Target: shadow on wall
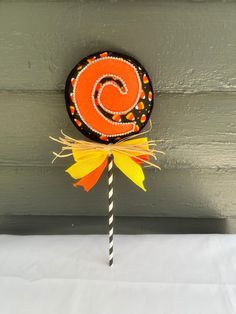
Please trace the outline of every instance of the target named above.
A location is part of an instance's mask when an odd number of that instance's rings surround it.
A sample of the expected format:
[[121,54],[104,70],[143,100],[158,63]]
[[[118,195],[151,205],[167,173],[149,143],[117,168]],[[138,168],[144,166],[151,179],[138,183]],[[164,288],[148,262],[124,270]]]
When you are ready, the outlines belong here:
[[[23,235],[46,234],[107,234],[107,219],[104,217],[92,216],[94,217],[78,216],[38,216],[33,215],[31,216],[0,216],[0,234],[19,234]],[[218,233],[223,234],[236,232],[236,219],[214,219],[174,218],[139,217],[138,217],[115,217],[114,226],[115,234],[197,234]]]

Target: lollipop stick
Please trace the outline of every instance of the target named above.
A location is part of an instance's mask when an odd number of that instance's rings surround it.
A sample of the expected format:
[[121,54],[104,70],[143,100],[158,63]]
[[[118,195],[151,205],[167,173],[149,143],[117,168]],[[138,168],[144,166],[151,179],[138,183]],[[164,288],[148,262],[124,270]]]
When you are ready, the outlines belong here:
[[108,212],[109,234],[109,266],[112,266],[113,264],[113,156],[111,153],[108,157],[108,194],[109,208]]

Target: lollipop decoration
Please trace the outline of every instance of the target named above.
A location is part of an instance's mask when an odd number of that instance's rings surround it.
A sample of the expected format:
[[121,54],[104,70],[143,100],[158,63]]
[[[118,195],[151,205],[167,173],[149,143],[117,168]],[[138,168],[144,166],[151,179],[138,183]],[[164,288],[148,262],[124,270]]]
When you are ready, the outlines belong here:
[[113,163],[131,180],[146,192],[143,182],[145,177],[140,164],[145,164],[160,169],[157,165],[150,161],[150,157],[156,158],[155,141],[149,141],[147,137],[135,138],[147,123],[153,107],[153,92],[149,76],[141,64],[131,57],[112,52],[104,52],[94,54],[81,60],[71,72],[68,77],[65,89],[65,96],[68,113],[75,126],[92,141],[76,140],[62,133],[63,137],[57,139],[49,137],[63,145],[60,153],[54,153],[55,158],[73,156],[75,163],[66,170],[76,181],[73,186],[82,186],[87,192],[96,184],[104,170],[108,165],[108,197],[109,203],[108,212],[109,234],[109,265],[113,265]]

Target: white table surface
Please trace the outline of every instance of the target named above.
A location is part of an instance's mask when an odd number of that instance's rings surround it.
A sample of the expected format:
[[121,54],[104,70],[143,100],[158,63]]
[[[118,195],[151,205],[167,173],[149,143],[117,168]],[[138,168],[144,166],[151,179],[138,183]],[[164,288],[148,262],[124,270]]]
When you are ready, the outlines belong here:
[[236,314],[236,235],[116,235],[114,241],[114,265],[111,269],[107,264],[108,238],[104,235],[52,236],[18,236],[0,235],[0,314],[7,314],[153,314]]

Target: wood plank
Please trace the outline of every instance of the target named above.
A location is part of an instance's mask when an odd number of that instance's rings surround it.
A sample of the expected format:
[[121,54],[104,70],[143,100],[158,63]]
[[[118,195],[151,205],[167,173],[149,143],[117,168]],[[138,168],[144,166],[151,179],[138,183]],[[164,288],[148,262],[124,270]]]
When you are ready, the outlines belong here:
[[[158,162],[163,169],[182,168],[221,168],[228,169],[236,167],[236,93],[226,93],[176,94],[162,94],[156,97],[155,107],[152,115],[153,127],[149,138],[162,140],[158,147],[165,152],[165,156],[160,156]],[[58,137],[62,128],[70,136],[83,138],[72,124],[65,109],[63,93],[57,92],[37,92],[0,92],[0,112],[1,118],[0,131],[2,135],[0,139],[0,165],[13,166],[46,166],[51,167],[52,151],[58,151],[61,147],[48,139],[48,135]],[[72,160],[70,159],[56,161],[53,167],[65,167],[71,164]]]
[[140,60],[150,73],[153,80],[155,90],[164,91],[189,91],[236,90],[236,68],[232,65],[236,63],[235,31],[236,27],[236,1],[231,1],[96,1],[18,1],[10,2],[0,1],[0,74],[0,89],[13,89],[60,90],[64,88],[65,80],[70,70],[81,57],[98,50],[110,49],[127,53],[132,55]]
[[[155,172],[145,169],[146,176],[145,185],[148,191],[146,193],[141,190],[116,169],[114,176],[114,208],[116,216],[169,217],[219,218],[235,217],[236,207],[236,169],[227,170],[209,169],[171,169]],[[107,212],[107,178],[105,172],[101,180],[93,190],[87,193],[80,188],[74,188],[70,177],[61,168],[37,167],[0,167],[0,198],[1,202],[0,215],[60,215],[105,216]]]
[[[91,217],[85,216],[38,216],[33,215],[29,216],[0,216],[0,234],[7,234],[28,235],[37,234],[103,234],[107,234],[107,221],[102,217],[95,216]],[[140,217],[115,217],[114,224],[115,234],[161,234],[168,233],[179,234],[199,233],[203,234],[212,233],[236,233],[236,219],[214,219],[200,218],[196,219],[192,218],[172,218]]]

